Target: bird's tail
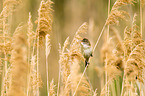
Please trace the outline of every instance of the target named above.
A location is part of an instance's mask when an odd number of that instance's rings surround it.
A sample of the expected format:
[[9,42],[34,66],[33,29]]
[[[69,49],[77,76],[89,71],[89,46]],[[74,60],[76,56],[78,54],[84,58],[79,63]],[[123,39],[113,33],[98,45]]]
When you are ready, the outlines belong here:
[[85,67],[88,66],[89,63],[86,59],[85,62]]

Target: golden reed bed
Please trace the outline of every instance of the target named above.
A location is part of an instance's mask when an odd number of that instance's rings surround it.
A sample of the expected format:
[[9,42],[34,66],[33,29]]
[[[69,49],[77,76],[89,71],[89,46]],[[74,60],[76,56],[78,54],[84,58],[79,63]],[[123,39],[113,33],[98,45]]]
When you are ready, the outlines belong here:
[[[68,1],[64,0],[66,3],[55,0],[53,2],[50,0],[44,0],[40,1],[35,5],[32,4],[37,1],[21,0],[1,0],[0,19],[0,53],[1,91],[1,96],[100,96],[145,96],[144,80],[145,74],[145,43],[143,39],[143,34],[144,29],[143,25],[144,21],[143,19],[144,11],[144,0],[116,0],[97,1],[98,3],[102,2],[107,5],[107,11],[102,11],[105,9],[101,9],[101,13],[107,12],[106,19],[101,21],[103,26],[96,27],[94,18],[90,12],[89,16],[89,22],[84,20],[76,32],[70,33],[64,30],[59,27],[64,26],[69,26],[68,28],[71,32],[69,24],[73,23],[72,21],[65,25],[63,20],[65,20],[62,14],[61,4],[67,4],[67,8],[63,10],[68,10],[69,5],[78,3],[87,4],[86,2],[90,2],[90,4],[94,4],[91,2],[96,2],[95,0],[85,1],[80,0],[76,1],[70,0],[70,4]],[[81,40],[86,36],[89,38],[92,44],[93,54],[89,61],[90,63],[88,66],[84,67],[85,63],[85,59],[81,52],[80,40]],[[32,8],[37,7],[37,10],[33,10],[33,12],[31,8],[29,14],[23,10],[27,10],[26,7]],[[24,18],[26,15],[28,18],[22,22],[18,20],[22,20],[21,16]],[[137,12],[130,10],[137,7],[135,6],[139,6]],[[57,16],[57,11],[62,17],[58,20]],[[74,7],[75,11],[84,10],[75,8],[76,6],[72,6]],[[67,38],[59,40],[62,35]],[[62,20],[62,25],[56,24]],[[56,37],[52,32],[58,32]],[[65,15],[69,22],[68,17],[72,15]],[[94,33],[95,28],[100,30]],[[92,40],[93,35],[94,35],[96,39]],[[58,8],[61,11],[54,10]],[[96,37],[97,32],[100,34]],[[69,37],[68,34],[72,34]],[[101,46],[98,44],[101,42]],[[63,30],[64,33],[60,32]],[[62,44],[63,40],[65,42]],[[53,47],[55,45],[58,47]],[[54,6],[57,5],[61,5],[59,6]],[[74,16],[76,18],[74,13]]]

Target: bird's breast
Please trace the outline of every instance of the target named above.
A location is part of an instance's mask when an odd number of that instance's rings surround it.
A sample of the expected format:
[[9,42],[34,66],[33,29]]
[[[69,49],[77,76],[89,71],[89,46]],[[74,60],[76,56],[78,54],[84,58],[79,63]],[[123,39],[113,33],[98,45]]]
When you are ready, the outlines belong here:
[[89,48],[85,48],[84,51],[84,56],[85,58],[89,58],[91,56],[92,52],[92,48],[91,47]]

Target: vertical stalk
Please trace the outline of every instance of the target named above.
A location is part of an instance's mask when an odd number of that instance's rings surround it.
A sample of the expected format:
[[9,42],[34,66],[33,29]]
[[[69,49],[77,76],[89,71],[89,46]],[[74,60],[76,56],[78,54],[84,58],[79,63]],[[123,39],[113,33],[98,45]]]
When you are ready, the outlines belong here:
[[30,47],[31,45],[29,41],[28,44],[28,62],[27,60],[28,64],[29,67],[28,72],[27,85],[27,96],[29,96],[30,83],[30,72],[31,68],[30,61],[30,51],[31,53]]
[[45,48],[46,53],[45,51],[46,55],[46,73],[47,77],[46,75],[47,79],[47,90],[48,96],[49,96],[49,79],[48,66],[48,55],[50,50],[51,49],[47,47],[49,47],[48,40],[49,39],[48,35],[46,35]]
[[103,33],[106,26],[106,21],[103,27],[97,40],[93,49],[93,53],[94,52],[98,44]]
[[143,21],[143,17],[142,14],[143,16],[142,11],[143,11],[142,8],[142,3],[141,2],[143,1],[140,0],[140,29],[141,35],[142,37],[142,33],[143,29],[142,31]]
[[[6,54],[7,55],[6,50],[5,49],[4,52],[4,60],[5,58],[3,71],[2,80],[2,88],[1,86],[2,90],[1,88],[2,91],[1,96],[4,96],[5,93],[3,92],[6,91],[7,93],[7,86],[6,82],[7,76],[6,78],[7,70],[7,60],[6,62],[7,58]],[[7,25],[6,22],[7,18],[5,16],[3,19],[3,33],[4,43],[4,47],[6,43],[6,31],[7,33],[6,26]]]
[[143,96],[141,95],[142,93],[142,83],[140,81],[140,96]]
[[[3,91],[2,92],[6,91],[7,93],[7,83],[5,87],[5,82],[6,84],[5,80],[7,79],[6,73],[7,75],[7,60],[6,62],[7,58],[6,54],[7,56],[7,54],[5,50],[4,51],[4,58],[5,58],[3,71],[3,75],[2,80],[3,78],[2,83],[2,89]],[[6,39],[5,33],[3,34],[4,40],[4,47],[5,45],[5,37]],[[4,96],[4,93],[0,94],[3,96]]]
[[61,70],[61,64],[59,62],[59,73],[58,82],[57,95],[58,96],[59,96],[59,90],[60,82],[61,72],[60,74]]
[[77,85],[77,86],[72,96],[76,96],[75,95],[79,86],[84,75],[88,66],[88,63],[87,66],[86,66],[80,79],[78,84]]
[[[106,39],[108,43],[109,37],[109,24],[107,27],[107,34],[106,32],[107,36]],[[110,0],[108,0],[108,16],[109,18],[110,8]],[[107,96],[109,96],[109,91],[108,93],[109,89],[109,85],[107,85],[106,88]],[[105,73],[105,77],[106,79],[105,78],[106,84],[108,80],[107,71]],[[107,60],[108,54],[106,52],[106,62]],[[107,61],[105,64],[105,68],[107,68]]]
[[[125,63],[124,68],[124,72],[123,76],[122,85],[121,96],[123,96],[124,92],[124,87],[126,82],[125,82],[127,79],[127,77],[125,76],[127,64],[126,63],[127,59],[126,61],[126,57],[127,55],[125,51],[126,51],[124,48],[124,65]],[[125,35],[125,30],[124,32],[124,37]],[[127,27],[126,26],[126,28],[127,28]]]
[[[110,8],[110,0],[108,0],[108,16],[109,18]],[[107,32],[108,30],[107,35],[107,42],[109,39],[109,26],[108,24],[108,28]]]
[[[37,42],[37,80],[39,77],[39,33],[38,31]],[[39,96],[39,81],[37,81],[37,96]]]
[[[142,28],[143,24],[143,20],[142,7],[143,7],[142,4],[144,1],[143,2],[140,0],[140,26],[141,38],[143,34],[142,31],[143,31]],[[140,96],[141,96],[141,92],[142,90],[141,87],[142,89],[141,83],[140,81]]]

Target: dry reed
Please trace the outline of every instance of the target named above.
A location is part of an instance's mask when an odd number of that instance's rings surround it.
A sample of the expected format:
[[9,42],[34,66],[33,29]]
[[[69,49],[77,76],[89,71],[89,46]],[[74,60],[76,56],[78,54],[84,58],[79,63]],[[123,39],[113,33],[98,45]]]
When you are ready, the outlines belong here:
[[[69,44],[68,40],[70,39],[68,38],[67,38],[62,49],[60,49],[60,60],[59,60],[61,72],[62,81],[63,87],[60,88],[61,92],[61,96],[68,96],[70,94],[84,95],[88,95],[92,93],[89,93],[90,89],[89,83],[85,80],[86,79],[81,80],[83,75],[81,73],[80,75],[80,70],[79,63],[80,65],[80,60],[84,61],[83,57],[81,53],[81,49],[79,41],[79,40],[83,39],[78,35],[81,33],[85,33],[87,30],[87,24],[85,23],[83,24],[82,24],[76,33],[70,45],[70,47],[68,50],[67,47]],[[66,49],[66,53],[65,51]]]
[[[28,70],[27,58],[27,54],[24,53],[27,53],[27,46],[25,35],[24,35],[21,33],[19,32],[23,32],[22,29],[23,31],[23,26],[18,26],[16,29],[16,30],[13,37],[12,51],[11,62],[11,71],[10,86],[8,93],[8,96],[26,96],[26,92],[25,91],[27,86],[26,85]],[[21,83],[22,82],[24,83]]]
[[[36,29],[37,33],[37,78],[39,78],[39,57],[40,49],[39,45],[43,44],[43,37],[44,39],[46,35],[50,32],[51,32],[52,28],[52,20],[53,22],[52,13],[52,8],[51,10],[52,4],[53,2],[49,0],[46,1],[46,2],[43,0],[42,0],[38,11],[38,20],[37,31]],[[49,94],[48,81],[48,73],[47,74],[47,90]],[[37,95],[39,95],[39,86],[37,86]],[[48,45],[47,43],[49,42],[47,41],[46,40],[46,45]],[[49,54],[46,54],[46,61],[47,59],[47,55]],[[47,60],[46,63],[47,64],[46,67],[48,67]],[[46,49],[47,50],[46,52],[50,51],[47,49]],[[46,71],[48,72],[48,70]]]
[[[125,34],[125,38],[124,42],[125,50],[125,58],[124,56],[125,64],[124,77],[124,81],[122,81],[126,84],[125,85],[123,84],[122,94],[123,96],[123,91],[125,95],[126,94],[129,94],[130,91],[132,94],[137,94],[136,88],[134,87],[135,85],[136,80],[139,80],[140,84],[143,83],[144,79],[142,75],[142,71],[144,68],[144,60],[143,62],[144,54],[143,56],[144,52],[144,41],[142,39],[141,34],[139,30],[139,28],[136,24],[135,22],[136,20],[136,15],[135,13],[133,20],[132,28],[129,30],[128,31],[126,27]],[[125,93],[124,91],[124,86],[126,90]],[[130,82],[132,83],[129,83]]]
[[50,84],[49,96],[56,96],[55,90],[54,87],[55,89],[54,81],[53,79]]
[[47,0],[46,2],[43,0],[42,0],[40,6],[39,10],[38,11],[38,25],[37,30],[39,34],[38,34],[40,38],[41,39],[45,37],[47,33],[48,35],[49,31],[50,33],[52,29],[52,24],[53,20],[52,11],[53,11],[51,7],[52,7],[53,2],[51,0]]
[[17,7],[20,3],[19,0],[18,1],[14,0],[13,1],[5,0],[3,3],[3,9],[1,13],[0,14],[0,22],[1,20],[0,27],[0,32],[3,34],[0,34],[1,38],[2,38],[1,42],[0,46],[1,44],[1,53],[4,53],[4,59],[3,59],[5,62],[3,66],[4,66],[3,69],[3,75],[2,79],[3,79],[2,81],[3,83],[1,87],[2,92],[1,95],[4,96],[6,93],[7,95],[8,87],[8,83],[9,79],[8,81],[9,76],[8,63],[10,60],[8,58],[10,57],[6,56],[12,54],[10,53],[12,48],[11,47],[11,41],[10,32],[11,28],[10,30],[11,26],[8,24],[11,24],[11,20],[8,18],[12,18],[12,14],[13,12]]
[[[145,94],[143,85],[145,80],[145,71],[144,73],[145,65],[145,43],[143,39],[143,16],[144,0],[140,0],[140,8],[139,13],[140,19],[138,23],[137,18],[136,20],[137,15],[135,14],[133,18],[130,28],[126,27],[124,30],[124,40],[121,39],[121,35],[119,33],[120,30],[117,30],[115,25],[119,25],[121,20],[123,20],[122,24],[127,22],[131,16],[129,12],[124,9],[129,5],[133,5],[138,2],[134,0],[116,0],[110,12],[110,7],[112,0],[108,0],[108,15],[97,41],[93,49],[94,54],[96,54],[95,52],[102,35],[104,31],[108,32],[105,35],[106,41],[103,45],[101,51],[101,58],[103,62],[103,67],[99,69],[97,65],[98,71],[105,79],[99,78],[100,80],[104,80],[105,84],[101,89],[101,93],[97,92],[98,89],[94,90],[89,78],[84,75],[88,69],[88,65],[82,72],[82,66],[84,66],[84,58],[81,52],[80,40],[82,40],[81,34],[86,34],[88,30],[88,24],[84,23],[79,27],[72,40],[70,44],[69,40],[69,36],[65,41],[62,47],[59,47],[59,69],[58,86],[55,85],[53,79],[50,84],[49,75],[52,73],[48,73],[49,66],[48,61],[48,56],[50,53],[51,46],[50,41],[50,32],[52,31],[53,15],[52,16],[53,11],[52,6],[53,2],[50,0],[42,0],[40,6],[38,10],[38,16],[36,32],[33,31],[33,23],[31,19],[32,18],[30,12],[27,24],[27,29],[23,26],[18,26],[13,34],[12,29],[12,22],[14,12],[19,9],[18,6],[22,4],[22,0],[3,0],[3,8],[0,14],[0,71],[0,75],[2,75],[1,86],[1,96],[40,96],[40,92],[39,88],[42,86],[39,64],[41,63],[39,55],[41,51],[41,46],[45,41],[45,56],[46,64],[47,96],[55,96],[57,92],[57,96],[96,96],[100,94],[100,96],[121,96],[141,96]],[[96,65],[91,64],[90,69]],[[89,29],[92,31],[92,27]],[[103,74],[106,73],[106,76]],[[139,27],[137,24],[139,23]]]

